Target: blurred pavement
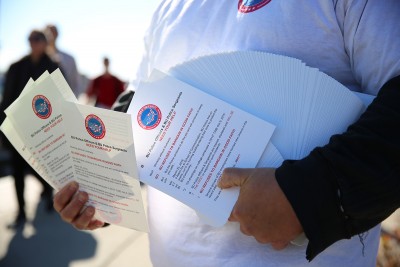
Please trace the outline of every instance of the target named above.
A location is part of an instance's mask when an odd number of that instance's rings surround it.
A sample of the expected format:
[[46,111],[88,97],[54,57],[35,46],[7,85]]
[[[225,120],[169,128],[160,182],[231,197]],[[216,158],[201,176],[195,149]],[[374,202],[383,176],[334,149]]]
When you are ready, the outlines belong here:
[[[24,228],[16,230],[6,228],[15,218],[17,211],[17,203],[14,191],[14,181],[12,176],[1,176],[0,181],[0,267],[74,267],[150,267],[149,252],[147,234],[126,228],[111,225],[111,226],[93,231],[78,231],[70,225],[62,221],[60,217],[55,211],[48,213],[45,208],[45,203],[39,198],[43,187],[34,176],[26,176],[25,196],[28,221]],[[144,201],[146,198],[146,190],[142,189]]]

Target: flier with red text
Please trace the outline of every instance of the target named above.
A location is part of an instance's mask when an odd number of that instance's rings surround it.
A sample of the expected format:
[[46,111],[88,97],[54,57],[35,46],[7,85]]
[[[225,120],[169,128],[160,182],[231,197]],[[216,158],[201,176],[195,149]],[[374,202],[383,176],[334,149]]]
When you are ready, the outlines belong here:
[[7,118],[12,125],[13,131],[18,133],[18,137],[11,136],[11,138],[20,138],[19,143],[25,144],[27,150],[23,153],[30,156],[41,169],[39,173],[48,183],[56,189],[60,189],[66,184],[72,180],[74,175],[65,133],[63,125],[64,123],[61,108],[63,101],[76,101],[75,97],[59,70],[57,70],[50,75],[44,75],[24,90],[18,99],[6,110]]
[[127,114],[65,101],[63,107],[63,114],[68,114],[65,118],[65,132],[67,137],[76,179],[80,185],[80,190],[87,192],[90,196],[88,205],[96,207],[95,217],[102,221],[142,231],[148,232],[147,220],[142,200],[140,184],[138,176],[131,122],[131,116]]
[[175,198],[183,203],[196,210],[206,223],[215,226],[220,226],[225,224],[238,197],[239,189],[235,188],[222,190],[217,187],[218,181],[225,167],[255,167],[270,139],[273,133],[275,126],[229,104],[159,71],[155,70],[149,80],[141,83],[134,96],[128,112],[132,117],[133,136],[140,179],[144,182]]
[[[9,141],[18,152],[38,174],[54,188],[56,186],[51,184],[52,182],[48,176],[44,169],[38,162],[31,152],[32,147],[28,147],[20,136],[18,132],[15,128],[10,119],[7,116],[1,125],[0,128],[4,135],[7,137]],[[32,87],[34,83],[33,79],[30,79],[23,90],[23,93],[28,91]],[[49,75],[47,72],[45,76]],[[5,112],[7,115],[7,108]]]

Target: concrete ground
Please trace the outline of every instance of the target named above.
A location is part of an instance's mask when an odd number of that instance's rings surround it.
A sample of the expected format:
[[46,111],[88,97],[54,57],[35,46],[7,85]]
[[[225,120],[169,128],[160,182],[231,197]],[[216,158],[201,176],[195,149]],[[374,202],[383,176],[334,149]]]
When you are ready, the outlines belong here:
[[[14,220],[17,210],[17,203],[14,191],[14,181],[12,176],[2,176],[0,182],[0,267],[83,267],[147,267],[152,266],[149,259],[149,252],[147,234],[121,227],[111,225],[111,226],[93,231],[79,231],[68,224],[63,222],[55,211],[50,213],[46,211],[45,204],[40,198],[42,187],[35,177],[31,176],[26,177],[25,195],[28,221],[24,228],[14,230],[7,227]],[[144,200],[145,198],[146,190],[142,188]]]

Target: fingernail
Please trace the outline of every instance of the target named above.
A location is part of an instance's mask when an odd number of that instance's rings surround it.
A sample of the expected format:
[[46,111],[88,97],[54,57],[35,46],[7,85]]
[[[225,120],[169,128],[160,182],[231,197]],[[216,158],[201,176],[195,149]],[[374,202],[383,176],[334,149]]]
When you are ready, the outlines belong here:
[[86,194],[83,192],[79,192],[78,196],[78,200],[82,202],[86,202]]
[[96,228],[97,227],[102,227],[104,224],[104,222],[98,221],[95,223]]
[[75,192],[78,188],[79,186],[77,182],[74,181],[70,183],[68,189],[73,192]]
[[86,215],[91,216],[94,214],[94,209],[92,208],[87,208],[85,211]]

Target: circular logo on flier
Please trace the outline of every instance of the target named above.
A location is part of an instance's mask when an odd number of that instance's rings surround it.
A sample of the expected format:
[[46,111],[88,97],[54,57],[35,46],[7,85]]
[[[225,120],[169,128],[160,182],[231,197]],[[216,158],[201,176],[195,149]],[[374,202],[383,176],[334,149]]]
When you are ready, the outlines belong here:
[[52,112],[52,107],[50,102],[45,96],[41,95],[37,95],[33,98],[32,103],[32,108],[36,116],[40,118],[41,119],[45,119],[49,118]]
[[141,128],[145,129],[146,130],[150,130],[156,128],[160,123],[162,115],[160,110],[156,105],[152,104],[147,104],[140,109],[137,116],[137,120]]
[[92,137],[96,139],[103,139],[106,133],[106,129],[104,124],[102,120],[97,116],[93,114],[91,114],[87,116],[85,120],[85,126],[87,131]]

